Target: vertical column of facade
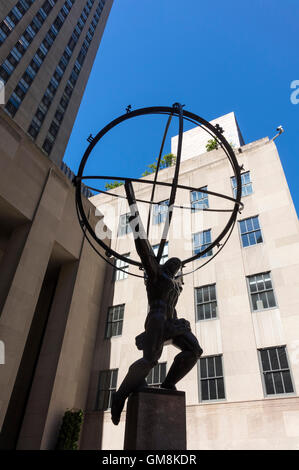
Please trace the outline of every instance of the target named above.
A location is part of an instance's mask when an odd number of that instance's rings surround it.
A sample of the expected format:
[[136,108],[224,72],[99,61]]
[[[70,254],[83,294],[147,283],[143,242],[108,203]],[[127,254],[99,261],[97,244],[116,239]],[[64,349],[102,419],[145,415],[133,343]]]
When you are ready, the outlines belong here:
[[3,308],[0,320],[0,336],[5,345],[6,351],[6,362],[3,368],[1,376],[0,401],[1,405],[0,414],[0,427],[2,425],[10,398],[28,334],[45,273],[62,214],[68,191],[68,186],[62,177],[51,169],[40,201],[17,268]]

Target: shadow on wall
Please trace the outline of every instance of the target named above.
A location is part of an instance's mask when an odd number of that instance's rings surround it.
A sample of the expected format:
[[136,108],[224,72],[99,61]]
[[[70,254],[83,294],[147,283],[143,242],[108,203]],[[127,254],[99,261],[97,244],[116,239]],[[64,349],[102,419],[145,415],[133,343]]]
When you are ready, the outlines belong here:
[[89,390],[86,409],[84,415],[84,419],[80,441],[80,450],[97,450],[101,449],[102,445],[104,418],[104,411],[97,409],[98,403],[99,378],[101,371],[108,371],[110,368],[111,346],[110,339],[105,338],[108,308],[113,305],[115,285],[114,277],[115,271],[111,265],[107,264],[106,266],[105,279],[107,279],[104,288],[104,293],[101,304],[97,336],[93,364],[89,386]]

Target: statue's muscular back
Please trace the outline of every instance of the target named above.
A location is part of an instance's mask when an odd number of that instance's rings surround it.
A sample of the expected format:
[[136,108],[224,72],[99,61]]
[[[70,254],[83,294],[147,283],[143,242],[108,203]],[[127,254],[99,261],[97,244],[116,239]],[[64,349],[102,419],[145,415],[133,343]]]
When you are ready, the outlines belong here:
[[176,316],[175,309],[178,299],[182,289],[181,284],[178,280],[172,278],[161,268],[156,276],[150,276],[146,281],[146,285],[148,300],[150,308],[150,311],[156,308],[165,308],[166,312],[166,318],[171,319]]

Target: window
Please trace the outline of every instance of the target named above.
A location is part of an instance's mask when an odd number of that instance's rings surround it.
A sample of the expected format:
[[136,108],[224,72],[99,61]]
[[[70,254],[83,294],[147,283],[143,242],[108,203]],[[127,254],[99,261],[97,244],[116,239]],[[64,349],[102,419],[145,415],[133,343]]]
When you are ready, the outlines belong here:
[[152,387],[159,388],[164,381],[166,376],[166,362],[162,363],[159,363],[155,366],[153,368],[150,372],[146,378],[146,381],[148,385]]
[[197,288],[195,288],[196,315],[196,319],[197,321],[209,319],[216,318],[217,314],[216,284],[212,284]]
[[[119,259],[116,259],[115,261],[115,265],[116,269],[114,273],[114,280],[116,281],[125,279],[129,276],[128,275],[127,273],[129,269],[129,264],[127,261],[123,261]],[[129,257],[130,253],[127,253],[122,256]],[[116,268],[119,268],[123,270],[124,271],[120,271],[119,269]]]
[[261,367],[262,367],[263,383],[266,395],[271,395],[289,393],[293,393],[294,390],[285,346],[281,346],[264,349],[260,349],[259,351]]
[[101,371],[99,376],[98,391],[96,406],[96,410],[106,410],[111,408],[111,400],[112,394],[116,389],[117,381],[118,369],[113,369],[111,370]]
[[[250,179],[250,173],[249,171],[241,174],[242,191],[241,196],[243,197],[252,194],[253,190],[252,187],[252,183]],[[233,192],[235,199],[236,197],[236,191],[237,185],[235,176],[231,178],[232,184]]]
[[[211,229],[204,231],[194,234],[193,235],[193,254],[197,254],[205,250],[211,243]],[[201,257],[211,256],[212,254],[212,249],[205,254]]]
[[106,331],[105,337],[108,339],[114,336],[120,336],[122,333],[123,324],[124,310],[125,304],[109,307],[108,312]]
[[248,277],[248,283],[251,300],[251,305],[253,311],[276,307],[276,303],[270,275],[270,271],[269,273],[258,274]]
[[259,223],[258,216],[254,217],[248,218],[241,221],[239,223],[240,230],[242,242],[242,246],[245,247],[264,242],[263,241]]
[[120,217],[118,235],[121,236],[126,235],[132,231],[131,228],[129,221],[130,213],[126,213],[128,214],[121,215]]
[[153,209],[153,224],[159,224],[166,221],[166,216],[167,218],[169,200],[161,201],[161,202],[157,204],[154,204]]
[[[209,195],[200,191],[202,190],[197,190],[199,191],[191,191],[191,204],[192,212],[194,212],[197,210],[201,210],[207,208],[209,208],[208,196]],[[207,190],[207,186],[206,186],[200,189]]]
[[[164,264],[168,259],[168,242],[166,242],[164,246],[160,262],[160,264]],[[157,256],[159,248],[160,245],[158,243],[157,245],[153,245],[152,247],[155,255]]]
[[202,358],[201,357],[199,361],[200,365],[200,397],[201,401],[220,400],[225,399],[224,381],[222,361],[222,355],[216,355]]

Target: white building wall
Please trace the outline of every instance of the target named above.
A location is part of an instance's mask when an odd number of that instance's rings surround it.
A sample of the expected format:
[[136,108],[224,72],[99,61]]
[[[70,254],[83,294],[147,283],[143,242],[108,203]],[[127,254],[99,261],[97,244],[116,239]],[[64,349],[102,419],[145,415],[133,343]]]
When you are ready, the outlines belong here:
[[[186,390],[187,408],[187,436],[189,449],[250,449],[299,448],[298,396],[299,382],[299,240],[298,221],[275,144],[266,138],[242,147],[242,152],[236,151],[237,158],[246,171],[250,170],[254,193],[243,198],[244,209],[238,220],[258,215],[263,235],[263,243],[245,248],[241,247],[238,223],[226,245],[211,263],[194,273],[186,276],[184,288],[179,300],[177,309],[179,316],[187,318],[204,351],[203,356],[222,354],[226,400],[217,403],[200,402],[198,368],[194,368],[178,385],[178,390]],[[110,368],[119,368],[118,387],[123,379],[130,364],[142,355],[136,348],[134,339],[142,330],[147,311],[147,303],[145,287],[142,279],[129,276],[126,280],[116,281],[114,287],[113,305],[125,303],[124,323],[122,336],[103,341],[103,335],[97,346],[98,353],[110,344]],[[195,156],[186,156],[181,165],[180,183],[199,188],[207,185],[209,190],[232,196],[231,177],[232,171],[222,149],[206,153],[194,152]],[[257,350],[262,347],[286,345],[295,390],[293,395],[265,397]],[[209,212],[197,212],[193,214],[185,210],[183,229],[175,222],[178,216],[175,212],[169,238],[169,257],[177,256],[183,259],[192,255],[191,233],[212,228],[212,240],[223,228],[229,217],[229,213]],[[270,271],[277,301],[277,308],[252,313],[248,294],[246,276]],[[195,322],[194,287],[216,283],[218,307],[218,319]],[[125,411],[118,427],[113,427],[108,410],[104,415],[104,421],[102,445],[103,449],[121,449],[123,444]],[[108,193],[91,199],[106,216],[105,221],[111,216],[111,205],[115,208],[119,205],[119,213],[114,212],[115,220],[128,211],[127,202],[111,197]],[[138,260],[132,236],[117,237],[114,229],[111,247],[123,254],[129,252],[134,259]],[[151,185],[137,183],[135,187],[137,198],[150,199]],[[173,346],[165,346],[160,362],[167,361],[167,371],[177,351]],[[226,208],[233,206],[226,200],[209,196],[209,207]],[[190,193],[179,189],[176,202],[190,207]],[[172,181],[173,167],[159,171],[159,181]],[[169,198],[169,188],[158,187],[156,201]],[[204,258],[188,265],[184,271],[191,270],[203,264],[209,258]],[[141,274],[137,267],[130,266],[130,273]],[[120,194],[124,194],[124,187],[112,191]],[[158,236],[151,240],[153,244],[159,240]],[[152,175],[143,179],[152,179]]]

